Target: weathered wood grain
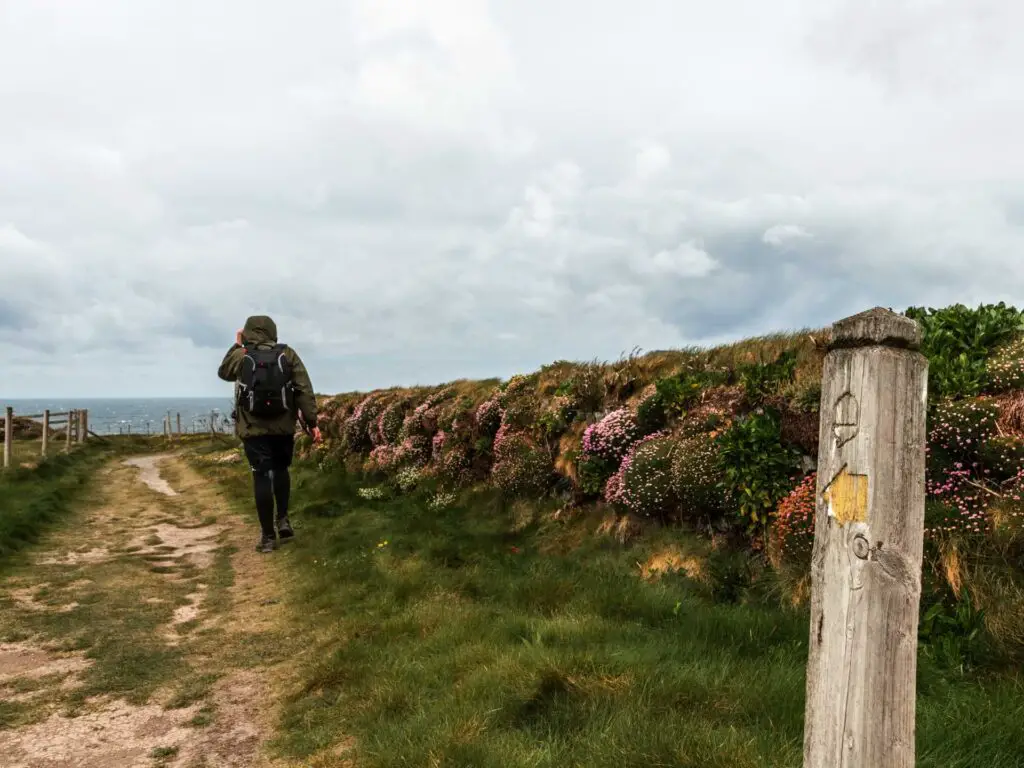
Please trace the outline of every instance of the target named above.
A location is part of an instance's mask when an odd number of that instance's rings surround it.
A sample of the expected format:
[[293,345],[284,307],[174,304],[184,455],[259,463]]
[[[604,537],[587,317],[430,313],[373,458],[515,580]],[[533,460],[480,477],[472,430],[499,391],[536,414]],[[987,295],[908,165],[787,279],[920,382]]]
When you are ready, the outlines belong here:
[[917,642],[924,516],[927,361],[918,351],[922,334],[914,321],[880,308],[835,323],[823,372],[815,534],[812,562],[812,596],[804,743],[804,768],[906,768],[915,764],[915,713]]

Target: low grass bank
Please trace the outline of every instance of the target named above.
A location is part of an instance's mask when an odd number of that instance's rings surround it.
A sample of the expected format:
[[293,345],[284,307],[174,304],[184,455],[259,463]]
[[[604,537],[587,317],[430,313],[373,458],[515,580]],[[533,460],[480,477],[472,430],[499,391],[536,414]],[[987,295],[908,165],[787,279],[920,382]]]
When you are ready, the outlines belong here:
[[94,443],[90,442],[69,453],[57,453],[31,468],[22,468],[17,463],[10,469],[0,472],[0,569],[6,564],[13,555],[38,539],[51,525],[68,513],[76,499],[86,487],[92,475],[113,452],[120,449],[112,443]]
[[[352,475],[299,462],[293,476],[297,540],[271,556],[286,559],[290,573],[288,595],[294,629],[289,643],[300,682],[287,702],[275,748],[284,755],[315,765],[347,764],[326,756],[347,743],[358,766],[580,766],[617,768],[627,766],[800,766],[808,618],[805,609],[782,609],[766,578],[751,581],[749,559],[713,549],[710,541],[676,529],[653,529],[625,546],[600,532],[600,512],[579,511],[571,519],[555,515],[554,501],[505,506],[492,491],[462,492],[447,508],[430,507],[427,494],[366,500]],[[987,668],[964,674],[922,655],[918,679],[918,765],[947,768],[1017,766],[1024,751],[1024,682],[1014,668]],[[204,470],[222,482],[255,529],[249,476],[242,465],[206,464]],[[674,563],[683,570],[644,580],[642,571],[659,563]]]

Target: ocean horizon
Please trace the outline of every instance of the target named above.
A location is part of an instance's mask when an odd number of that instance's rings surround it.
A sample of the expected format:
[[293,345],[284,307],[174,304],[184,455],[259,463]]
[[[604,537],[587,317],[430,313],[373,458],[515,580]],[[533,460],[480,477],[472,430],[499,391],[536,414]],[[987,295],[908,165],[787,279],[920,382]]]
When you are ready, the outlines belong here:
[[232,423],[233,398],[229,395],[216,397],[112,398],[18,398],[0,400],[0,406],[13,408],[15,416],[42,414],[46,409],[53,413],[77,409],[89,409],[89,429],[97,434],[158,434],[162,432],[164,418],[169,412],[173,429],[177,430],[177,416],[181,418],[182,432],[209,431],[212,416],[214,427],[219,431],[230,431]]

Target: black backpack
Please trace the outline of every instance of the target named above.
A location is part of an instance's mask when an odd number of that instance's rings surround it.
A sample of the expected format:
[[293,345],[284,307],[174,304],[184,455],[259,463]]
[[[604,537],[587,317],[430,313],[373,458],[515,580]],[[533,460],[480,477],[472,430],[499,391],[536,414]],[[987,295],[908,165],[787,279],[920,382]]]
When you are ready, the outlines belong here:
[[239,388],[237,397],[239,410],[258,418],[276,418],[291,412],[293,408],[293,395],[292,372],[290,364],[283,354],[286,345],[278,344],[269,349],[253,348],[246,348],[238,378]]

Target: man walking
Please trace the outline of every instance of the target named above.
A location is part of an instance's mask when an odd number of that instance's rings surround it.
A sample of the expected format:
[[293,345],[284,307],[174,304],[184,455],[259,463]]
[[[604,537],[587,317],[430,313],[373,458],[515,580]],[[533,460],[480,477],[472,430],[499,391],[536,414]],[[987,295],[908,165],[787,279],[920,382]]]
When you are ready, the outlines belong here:
[[[287,345],[278,343],[276,323],[268,316],[253,316],[248,318],[243,329],[236,333],[236,342],[226,354],[218,370],[219,379],[235,383],[235,430],[242,443],[253,475],[255,500],[261,531],[258,552],[271,552],[276,548],[278,535],[283,542],[295,535],[288,519],[290,488],[289,468],[292,461],[297,418],[300,412],[305,426],[317,444],[322,440],[317,421],[317,407],[311,382],[300,356]],[[275,531],[275,500],[277,514]]]

